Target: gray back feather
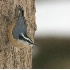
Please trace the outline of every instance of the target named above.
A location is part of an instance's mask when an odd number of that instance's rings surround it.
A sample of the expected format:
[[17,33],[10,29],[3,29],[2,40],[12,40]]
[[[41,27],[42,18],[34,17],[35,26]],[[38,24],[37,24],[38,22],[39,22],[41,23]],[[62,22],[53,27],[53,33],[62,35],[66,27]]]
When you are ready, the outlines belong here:
[[13,30],[13,37],[17,39],[18,39],[20,34],[23,33],[23,34],[27,34],[27,27],[25,23],[25,18],[21,17],[20,16],[16,24],[16,25]]

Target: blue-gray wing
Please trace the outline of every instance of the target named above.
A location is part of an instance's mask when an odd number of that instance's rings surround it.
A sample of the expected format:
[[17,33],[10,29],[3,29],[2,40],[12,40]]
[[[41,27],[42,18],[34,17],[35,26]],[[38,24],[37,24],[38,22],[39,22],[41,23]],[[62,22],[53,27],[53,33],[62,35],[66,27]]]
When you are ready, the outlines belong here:
[[19,39],[19,35],[22,34],[20,33],[27,34],[27,27],[25,23],[25,19],[22,17],[20,17],[17,22],[15,27],[14,28],[12,34],[13,32],[13,36],[15,39]]

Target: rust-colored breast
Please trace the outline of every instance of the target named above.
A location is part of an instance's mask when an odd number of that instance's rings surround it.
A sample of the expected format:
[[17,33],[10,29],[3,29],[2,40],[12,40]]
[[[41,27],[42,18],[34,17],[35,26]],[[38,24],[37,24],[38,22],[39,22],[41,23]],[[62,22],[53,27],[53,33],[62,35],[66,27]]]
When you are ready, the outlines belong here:
[[12,45],[12,46],[20,48],[24,48],[25,47],[29,45],[25,44],[25,42],[18,39],[14,39],[12,33],[13,30],[16,24],[15,20],[14,22],[11,23],[8,27],[8,36],[9,40]]

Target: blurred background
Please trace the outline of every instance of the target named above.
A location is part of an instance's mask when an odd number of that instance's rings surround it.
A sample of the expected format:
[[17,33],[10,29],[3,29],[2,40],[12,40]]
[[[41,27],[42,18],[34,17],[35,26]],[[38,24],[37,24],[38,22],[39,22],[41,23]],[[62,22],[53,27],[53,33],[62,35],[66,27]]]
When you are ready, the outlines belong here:
[[36,8],[36,18],[37,30],[35,34],[35,42],[37,45],[37,46],[36,50],[32,51],[35,52],[33,56],[33,69],[46,69],[50,68],[48,69],[55,68],[53,69],[58,68],[64,68],[62,69],[70,68],[70,1],[68,0],[36,0],[36,4],[35,2]]

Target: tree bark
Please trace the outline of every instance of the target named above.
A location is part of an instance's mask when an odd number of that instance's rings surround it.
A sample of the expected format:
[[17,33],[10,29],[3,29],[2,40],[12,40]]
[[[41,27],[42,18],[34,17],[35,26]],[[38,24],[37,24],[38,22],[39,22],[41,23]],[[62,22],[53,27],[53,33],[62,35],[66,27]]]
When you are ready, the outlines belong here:
[[15,13],[16,5],[18,8],[18,5],[22,6],[24,9],[24,15],[26,20],[27,26],[27,31],[28,35],[32,40],[34,43],[34,36],[36,28],[35,19],[35,0],[0,0],[0,69],[4,69],[2,68],[7,69],[13,69],[18,68],[16,69],[21,68],[19,69],[25,68],[23,69],[29,68],[27,69],[32,68],[32,48],[28,46],[23,48],[14,47],[10,42],[8,36],[8,25],[12,23],[11,22],[15,21],[14,20],[15,14],[18,15],[16,14],[18,13]]

